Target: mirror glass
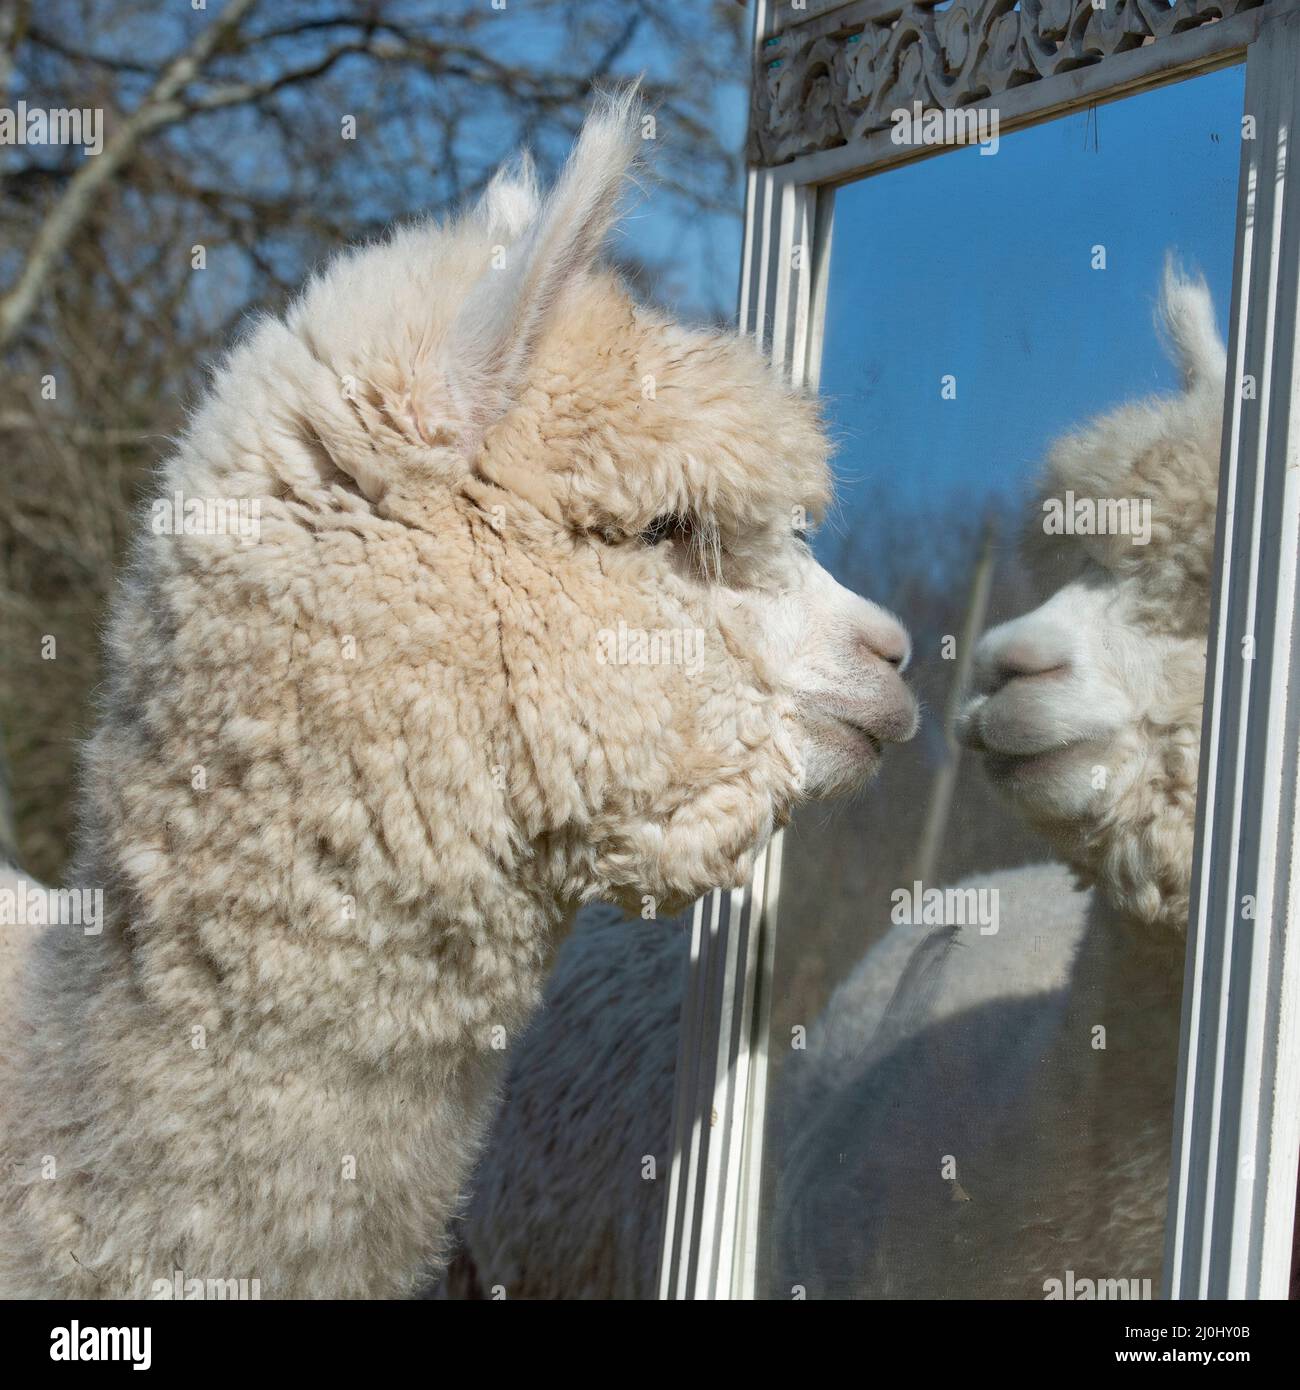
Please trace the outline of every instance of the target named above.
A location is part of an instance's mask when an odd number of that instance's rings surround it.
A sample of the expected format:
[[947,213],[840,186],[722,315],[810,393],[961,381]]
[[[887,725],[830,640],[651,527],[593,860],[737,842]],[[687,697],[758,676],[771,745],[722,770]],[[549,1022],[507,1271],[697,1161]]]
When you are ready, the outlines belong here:
[[760,1214],[760,1297],[1159,1297],[1207,629],[1243,104],[1243,71],[1236,66],[868,178],[836,191],[820,386],[838,446],[839,501],[813,542],[836,578],[901,616],[914,641],[910,674],[924,705],[923,729],[911,744],[887,750],[882,775],[853,805],[808,808],[785,834]]

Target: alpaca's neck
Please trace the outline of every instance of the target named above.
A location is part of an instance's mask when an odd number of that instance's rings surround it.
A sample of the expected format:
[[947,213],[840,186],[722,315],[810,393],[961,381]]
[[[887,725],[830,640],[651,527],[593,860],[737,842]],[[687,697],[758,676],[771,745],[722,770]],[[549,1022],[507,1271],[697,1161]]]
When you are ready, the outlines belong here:
[[[1061,1026],[1043,1074],[1050,1078],[1051,1094],[1036,1121],[1036,1163],[1051,1191],[1046,1201],[1062,1236],[1051,1258],[1069,1260],[1071,1250],[1084,1251],[1091,1268],[1074,1270],[1080,1277],[1149,1278],[1158,1293],[1183,977],[1183,938],[1170,932],[1124,918],[1105,906],[1097,893],[1076,963]],[[1046,1271],[1064,1278],[1063,1268]]]
[[1111,1091],[1126,1078],[1163,1071],[1161,1059],[1168,1049],[1176,1046],[1183,975],[1184,940],[1167,929],[1131,920],[1110,909],[1096,892],[1075,963],[1063,1027],[1058,1042],[1062,1063],[1090,1091],[1101,1085]]
[[[144,1295],[179,1269],[186,1278],[260,1280],[262,1295],[336,1296],[410,1293],[424,1263],[438,1256],[492,1109],[504,1045],[519,1029],[513,1017],[501,1050],[445,1043],[409,1044],[389,1062],[357,1055],[343,1019],[336,1040],[316,1029],[297,1033],[281,999],[265,1020],[226,1013],[197,1028],[195,1011],[167,1006],[150,970],[201,970],[177,933],[174,951],[141,958],[138,941],[109,926],[100,940],[75,940],[52,933],[33,954],[24,988],[30,1010],[11,1073],[19,1092],[6,1099],[6,1157],[30,1169],[51,1153],[62,1181],[36,1182],[0,1194],[0,1293]],[[372,988],[354,961],[349,982],[359,1010],[382,996],[383,972],[393,961],[380,959]],[[328,988],[329,953],[302,962],[302,989]],[[67,1229],[77,1231],[75,1259],[61,1249]],[[375,1029],[394,1028],[393,1019],[374,1018]]]

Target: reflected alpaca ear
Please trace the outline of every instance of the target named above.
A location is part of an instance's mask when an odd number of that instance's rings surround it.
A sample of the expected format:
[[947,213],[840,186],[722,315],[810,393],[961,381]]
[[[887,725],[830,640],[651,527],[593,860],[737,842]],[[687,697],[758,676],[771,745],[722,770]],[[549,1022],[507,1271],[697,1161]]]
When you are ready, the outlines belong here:
[[1226,371],[1226,351],[1217,327],[1212,299],[1206,282],[1202,276],[1191,277],[1184,274],[1171,251],[1166,257],[1158,314],[1158,321],[1163,332],[1171,362],[1179,369],[1185,391],[1194,391],[1204,388],[1222,390]]
[[618,202],[640,148],[642,105],[636,85],[615,96],[603,97],[585,122],[577,143],[551,194],[538,207],[530,162],[494,178],[473,216],[514,242],[504,248],[504,263],[487,269],[470,291],[453,324],[438,370],[424,373],[412,396],[418,419],[429,420],[449,414],[464,427],[462,448],[472,452],[486,430],[513,406],[557,302],[593,268],[617,216]]

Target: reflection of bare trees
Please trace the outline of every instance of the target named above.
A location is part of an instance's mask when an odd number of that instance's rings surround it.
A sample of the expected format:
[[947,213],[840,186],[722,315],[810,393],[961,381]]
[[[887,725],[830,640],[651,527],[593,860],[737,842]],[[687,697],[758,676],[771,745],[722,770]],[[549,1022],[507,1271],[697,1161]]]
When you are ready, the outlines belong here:
[[974,670],[973,653],[985,630],[993,572],[996,524],[991,516],[986,516],[978,550],[966,584],[966,607],[953,646],[951,675],[941,717],[943,741],[939,763],[929,790],[923,827],[913,863],[912,877],[923,882],[932,881],[948,840],[953,802],[960,766],[961,750],[956,738],[957,715]]
[[[744,10],[732,0],[665,6],[654,0],[532,0],[497,10],[486,0],[374,0],[342,6],[316,0],[210,0],[206,10],[145,0],[18,0],[0,7],[0,106],[101,108],[105,146],[97,157],[59,146],[0,146],[0,445],[4,463],[0,492],[0,719],[13,765],[21,848],[32,869],[57,873],[69,829],[73,748],[97,674],[98,625],[133,505],[202,380],[203,366],[251,313],[277,306],[334,247],[377,234],[395,218],[444,209],[480,189],[499,159],[526,143],[550,169],[568,146],[592,87],[644,69],[646,90],[657,115],[656,206],[672,217],[677,240],[711,211],[739,215],[738,153],[717,133],[716,95],[742,72]],[[652,293],[674,265],[652,255],[625,267]],[[700,311],[726,312],[735,289],[730,269]]]

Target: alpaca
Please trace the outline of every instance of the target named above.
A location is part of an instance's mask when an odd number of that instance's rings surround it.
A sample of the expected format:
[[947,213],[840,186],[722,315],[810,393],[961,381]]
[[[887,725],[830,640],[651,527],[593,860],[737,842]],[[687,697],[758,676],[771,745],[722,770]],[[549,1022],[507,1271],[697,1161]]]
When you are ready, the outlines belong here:
[[[781,1179],[775,1282],[813,1294],[1043,1294],[1045,1281],[1065,1275],[1158,1278],[1169,1153],[1212,555],[1225,358],[1207,289],[1168,270],[1160,307],[1184,391],[1116,410],[1054,446],[1049,458],[1044,501],[1070,490],[1082,498],[1150,497],[1154,522],[1145,547],[1119,536],[1074,536],[1067,582],[1040,608],[987,634],[977,652],[975,690],[962,712],[961,729],[1013,806],[1054,844],[1064,862],[1003,871],[960,884],[999,892],[1000,932],[892,926],[836,990],[802,1051],[784,1063],[796,1139]],[[563,1086],[567,1114],[580,1115],[593,1104],[565,1067],[580,1020],[557,988],[532,1029],[526,1063],[512,1079],[498,1123],[509,1143],[490,1146],[477,1174],[451,1292],[501,1283],[510,1296],[654,1296],[654,1243],[634,1275],[607,1276],[610,1239],[631,1259],[640,1247],[622,1232],[662,1220],[663,1185],[641,1181],[638,1156],[666,1150],[675,1038],[647,1037],[632,1085],[599,1111],[599,1127],[621,1137],[616,1173],[592,1133],[568,1132],[561,1162],[549,1162],[552,1097]],[[574,938],[564,976],[609,1010],[625,997],[626,949],[604,928]],[[681,941],[660,932],[637,951],[637,980],[656,979],[672,1000],[636,1006],[668,1017],[679,1002]],[[549,1204],[524,1216],[511,1197],[525,1172],[548,1184]],[[1063,540],[1033,545],[1059,579]],[[957,1178],[942,1182],[940,1162],[954,1155]],[[580,1243],[583,1231],[601,1232],[602,1250]],[[1105,1051],[1093,1048],[1095,1025],[1107,1028]]]
[[[168,1296],[172,1280],[257,1279],[262,1297],[403,1296],[444,1259],[446,1230],[493,1106],[503,1055],[533,1012],[554,953],[580,903],[599,898],[666,915],[713,886],[743,883],[759,848],[796,802],[861,786],[888,743],[912,736],[917,708],[901,677],[908,637],[891,615],[837,585],[813,560],[799,528],[829,500],[828,446],[813,402],[781,384],[752,342],[683,328],[634,302],[597,260],[640,141],[638,98],[633,91],[599,103],[551,194],[541,200],[527,164],[500,173],[473,210],[443,226],[417,225],[333,261],[281,319],[259,323],[230,354],[169,462],[112,614],[103,709],[83,762],[83,813],[71,882],[103,887],[106,922],[96,936],[52,926],[27,943],[0,1045],[0,1293],[12,1296]],[[215,524],[233,500],[257,527]]]
[[[1120,1296],[1153,1296],[1160,1282],[1194,827],[1203,680],[1210,604],[1225,361],[1207,288],[1169,266],[1159,307],[1184,387],[1179,394],[1122,407],[1056,444],[1049,457],[1041,518],[1067,492],[1088,500],[1150,499],[1152,524],[1146,545],[1116,533],[1074,535],[1065,580],[1040,607],[985,634],[976,653],[972,690],[959,718],[959,737],[979,753],[994,784],[1092,891],[1067,989],[1026,1000],[1005,1000],[953,1014],[881,1052],[808,1123],[788,1172],[782,1277],[812,1293],[907,1297],[1061,1297],[1071,1278],[1122,1281]],[[983,948],[971,932],[944,930],[923,945],[934,970],[956,971]],[[1041,534],[1032,542],[1050,577],[1060,578],[1062,540]],[[828,1251],[821,1236],[833,1220],[845,1231]],[[858,1213],[845,1229],[846,1202]]]

